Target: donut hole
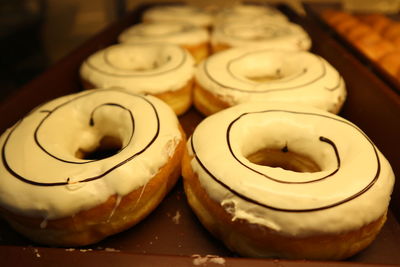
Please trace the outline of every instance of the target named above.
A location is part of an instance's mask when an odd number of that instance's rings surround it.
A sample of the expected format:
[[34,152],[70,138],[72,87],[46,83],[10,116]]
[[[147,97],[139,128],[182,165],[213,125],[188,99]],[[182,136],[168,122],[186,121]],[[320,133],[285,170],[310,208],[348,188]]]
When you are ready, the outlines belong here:
[[322,170],[316,162],[310,158],[304,155],[299,154],[295,152],[289,151],[286,147],[280,150],[278,149],[264,148],[259,150],[251,154],[246,157],[249,161],[255,164],[264,166],[273,167],[278,167],[283,169],[292,171],[297,172],[306,172],[310,173],[315,172],[319,172]]
[[87,160],[98,160],[110,157],[116,154],[122,149],[123,145],[122,139],[114,136],[112,136],[106,135],[101,138],[96,145],[88,149],[89,148],[80,148],[75,152],[75,156],[80,159]]
[[171,56],[163,46],[159,45],[138,46],[134,45],[117,45],[111,47],[106,50],[105,54],[106,62],[114,68],[124,71],[135,72],[139,72],[139,73],[152,71],[157,70],[163,67],[168,62],[171,60]]
[[269,51],[261,51],[254,53],[251,52],[244,56],[234,60],[228,66],[230,72],[236,77],[246,82],[264,83],[274,81],[287,81],[300,75],[304,70],[302,61],[300,57],[292,56],[288,56],[288,52],[268,50]]

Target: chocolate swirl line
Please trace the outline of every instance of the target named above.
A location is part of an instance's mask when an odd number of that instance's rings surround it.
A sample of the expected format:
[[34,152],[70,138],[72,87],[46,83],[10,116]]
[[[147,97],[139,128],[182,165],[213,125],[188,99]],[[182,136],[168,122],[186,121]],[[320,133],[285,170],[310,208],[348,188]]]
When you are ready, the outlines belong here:
[[[209,60],[206,60],[203,65],[203,68],[206,75],[210,80],[219,86],[225,89],[235,91],[246,93],[271,93],[277,91],[283,91],[301,89],[304,87],[314,83],[326,76],[326,67],[322,58],[317,56],[321,63],[322,73],[313,79],[305,83],[294,86],[278,88],[270,88],[263,90],[248,90],[227,85],[221,82],[214,78],[209,69]],[[227,71],[232,77],[234,79],[238,80],[236,76],[229,70],[230,66],[234,60],[237,60],[237,58],[230,60],[228,64],[226,65]],[[307,73],[307,69],[305,69],[295,77],[299,78]],[[339,76],[338,84],[333,87],[332,91],[339,88],[341,80],[340,75]],[[240,57],[244,57],[255,52],[248,52]],[[261,50],[258,52],[266,52],[271,50]],[[330,90],[327,87],[326,89]],[[276,81],[273,82],[276,83]]]
[[[370,189],[375,184],[379,177],[381,168],[380,160],[375,146],[368,136],[357,127],[349,122],[321,114],[303,112],[299,112],[283,110],[263,110],[265,111],[250,112],[244,113],[239,116],[228,125],[230,125],[239,119],[246,115],[257,113],[274,112],[281,112],[304,115],[317,116],[337,121],[348,125],[356,130],[370,143],[376,158],[377,168],[374,176],[366,186],[359,191],[341,200],[331,204],[312,208],[300,209],[289,209],[276,207],[265,203],[262,203],[254,199],[239,192],[222,181],[211,172],[204,164],[196,152],[194,143],[195,133],[191,136],[190,143],[194,156],[194,157],[204,171],[216,182],[237,197],[242,199],[247,202],[272,210],[284,212],[296,212],[300,213],[305,212],[311,212],[330,209],[348,202],[362,195]],[[324,137],[320,137],[321,141],[329,143],[334,149],[338,162],[338,168],[336,172],[340,170],[340,157],[335,144],[330,140]],[[322,181],[324,179],[317,179],[308,183],[317,183]],[[230,152],[235,159],[235,157],[230,147]],[[250,167],[246,166],[248,169],[252,170]],[[229,135],[227,132],[227,141]],[[227,145],[230,145],[229,141]]]
[[[231,144],[230,137],[231,130],[234,124],[240,120],[241,118],[250,114],[258,114],[272,112],[276,112],[276,110],[269,110],[271,111],[251,112],[243,113],[243,114],[231,122],[228,127],[227,132],[226,139],[228,146],[230,152],[234,159],[240,163],[243,166],[251,171],[263,176],[268,179],[278,183],[289,184],[303,184],[312,183],[323,180],[334,175],[340,170],[341,160],[339,155],[338,150],[334,142],[328,138],[321,136],[319,138],[320,141],[329,144],[332,148],[335,154],[337,166],[333,171],[326,175],[317,179],[299,182],[292,182],[280,180],[267,175],[247,165],[238,158],[233,151]],[[285,148],[284,146],[285,151],[288,151],[288,144],[286,144]],[[300,112],[290,112],[296,114],[305,114]]]
[[[187,59],[187,55],[186,51],[182,48],[177,46],[177,50],[178,48],[182,53],[182,60],[172,67],[163,71],[149,73],[145,71],[135,71],[135,73],[123,74],[112,73],[104,70],[94,65],[91,61],[91,57],[90,57],[82,64],[85,64],[91,69],[98,72],[108,76],[115,77],[127,78],[132,77],[147,77],[156,76],[175,71],[176,70],[183,66]],[[115,69],[114,65],[110,64],[107,58],[107,51],[113,48],[113,46],[112,46],[103,50],[103,58],[105,63],[109,66]],[[134,46],[136,45],[122,44],[125,46]]]
[[335,85],[332,87],[323,86],[325,87],[323,88],[329,91],[334,91],[338,89],[339,89],[340,85],[344,82],[342,77],[340,77],[342,76],[338,74],[338,80],[336,84],[337,85]]
[[[155,141],[159,135],[160,127],[160,122],[158,113],[154,105],[148,100],[145,97],[127,92],[119,91],[119,93],[127,94],[131,97],[138,97],[148,103],[154,112],[156,120],[157,126],[156,132],[148,144],[141,150],[121,161],[98,175],[90,177],[83,178],[75,183],[81,183],[93,181],[101,178],[118,168],[126,164],[147,150]],[[23,177],[11,168],[7,160],[6,146],[7,146],[11,136],[23,121],[21,118],[11,130],[7,136],[2,148],[1,154],[2,156],[2,162],[6,170],[14,177],[25,183],[37,186],[62,186],[70,184],[70,178],[59,178],[55,180],[62,180],[62,182],[50,182],[52,183],[36,182],[33,178]],[[78,96],[59,105],[50,111],[46,110],[46,115],[39,124],[35,131],[35,141],[47,155],[59,161],[72,164],[82,164],[89,163],[100,160],[92,160],[80,162],[72,162],[61,159],[53,155],[44,149],[37,140],[36,135],[38,129],[45,120],[58,109],[76,100],[100,92],[98,91],[93,92]],[[106,105],[113,105],[129,110],[118,104],[112,103],[105,103],[99,106]],[[129,111],[132,121],[132,125],[134,128],[134,118],[130,111]],[[134,133],[132,132],[128,144],[124,148],[131,142]],[[105,89],[100,91],[102,92],[111,90]],[[91,114],[91,116],[93,115],[94,109]],[[89,124],[94,121],[90,120]],[[95,109],[99,107],[98,105]]]
[[[58,108],[55,109],[51,111],[45,110],[39,111],[42,112],[46,112],[47,114],[41,121],[38,126],[35,130],[34,135],[34,139],[37,146],[45,153],[51,157],[59,161],[72,164],[85,164],[90,163],[96,161],[100,161],[98,160],[75,161],[71,161],[60,158],[52,154],[42,146],[41,142],[40,142],[38,137],[38,133],[40,129],[43,124],[53,112],[57,110]],[[94,126],[94,121],[93,116],[95,112],[96,111],[100,108],[104,106],[114,106],[122,109],[128,112],[132,126],[132,131],[130,135],[129,140],[126,145],[122,147],[120,151],[115,154],[117,154],[124,150],[126,147],[131,141],[134,134],[134,128],[135,124],[134,122],[134,118],[131,111],[123,106],[116,103],[103,103],[93,109],[90,115],[89,124],[91,127]]]

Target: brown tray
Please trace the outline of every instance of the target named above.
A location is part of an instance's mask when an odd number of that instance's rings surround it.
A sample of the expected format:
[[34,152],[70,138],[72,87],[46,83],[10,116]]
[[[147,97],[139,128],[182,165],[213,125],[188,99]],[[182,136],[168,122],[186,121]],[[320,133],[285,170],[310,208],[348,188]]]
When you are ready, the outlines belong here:
[[[400,95],[400,81],[394,77],[378,64],[374,61],[369,58],[362,52],[351,42],[346,39],[342,34],[337,31],[330,25],[326,22],[322,16],[322,12],[327,9],[341,10],[341,5],[337,3],[305,3],[304,6],[307,16],[315,21],[315,23],[319,25],[329,33],[333,38],[337,40],[361,61],[364,65],[368,66],[371,70],[394,90]],[[392,19],[396,20],[400,20],[400,15],[387,15]]]
[[[187,204],[181,182],[175,188],[152,214],[139,224],[124,232],[108,238],[101,242],[92,246],[70,249],[39,246],[15,233],[4,221],[0,220],[0,265],[43,266],[63,266],[95,264],[97,266],[192,266],[199,263],[196,256],[217,255],[224,258],[226,266],[322,266],[345,265],[360,266],[382,264],[400,264],[400,189],[397,182],[396,185],[387,222],[375,242],[365,250],[346,261],[339,262],[293,261],[270,259],[257,259],[241,258],[227,250],[222,243],[212,237],[199,223]],[[312,21],[298,16],[285,6],[280,8],[295,22],[300,24],[311,34],[313,41],[313,51],[329,60],[343,75],[348,87],[348,99],[340,115],[354,122],[368,134],[390,161],[396,174],[400,175],[400,146],[396,143],[400,132],[400,98],[391,89],[364,66],[352,55]],[[66,94],[81,90],[78,73],[79,66],[85,58],[99,49],[116,42],[117,35],[125,28],[139,21],[140,15],[147,6],[142,6],[94,37],[33,81],[17,91],[0,105],[0,128],[1,132],[14,123],[35,106],[47,100]],[[199,113],[192,109],[179,118],[187,134],[192,133],[193,129],[203,119]],[[203,266],[222,266],[209,260]],[[181,217],[176,220],[177,213]]]

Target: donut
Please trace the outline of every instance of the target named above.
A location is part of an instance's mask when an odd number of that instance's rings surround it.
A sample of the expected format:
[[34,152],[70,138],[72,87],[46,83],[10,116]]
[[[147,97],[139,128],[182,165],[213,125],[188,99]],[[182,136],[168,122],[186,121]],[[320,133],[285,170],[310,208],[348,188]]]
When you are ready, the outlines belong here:
[[180,164],[186,141],[176,116],[170,108],[160,100],[151,96],[136,95],[122,90],[110,89],[84,91],[55,99],[38,107],[1,135],[0,142],[2,150],[0,172],[0,213],[16,231],[38,243],[55,246],[82,246],[97,242],[108,236],[122,231],[136,224],[148,215],[160,202],[176,182],[180,174]]
[[345,33],[350,30],[354,27],[358,26],[360,24],[359,20],[353,17],[352,17],[350,18],[349,18],[336,24],[335,26],[336,30],[340,33]]
[[171,21],[169,22],[162,22],[142,23],[132,26],[125,30],[119,35],[118,39],[120,43],[142,44],[145,43],[167,43],[176,44],[188,50],[198,63],[209,55],[209,32],[204,28],[183,22]]
[[194,105],[203,115],[209,115],[227,107],[254,100],[265,100],[283,102],[308,104],[334,113],[338,113],[346,97],[345,84],[340,74],[324,59],[307,51],[291,51],[271,49],[234,48],[220,52],[209,57],[199,65],[195,72]]
[[343,35],[349,39],[349,40],[354,42],[355,41],[362,37],[371,33],[372,29],[371,27],[363,23],[360,23],[353,25],[353,27],[347,30]]
[[276,21],[287,22],[288,18],[281,12],[277,10],[277,9],[267,5],[245,4],[239,4],[223,9],[215,15],[214,26],[217,27],[221,24],[232,23],[254,22],[256,20],[272,20]]
[[214,53],[224,50],[228,48],[237,47],[250,46],[260,48],[279,48],[291,50],[308,50],[311,46],[311,40],[308,34],[303,29],[303,28],[295,23],[261,19],[247,22],[243,21],[239,21],[238,23],[229,23],[221,24],[217,27],[215,27],[211,35],[211,48]]
[[395,37],[391,40],[393,44],[396,48],[400,46],[400,35],[396,37]]
[[334,26],[341,22],[352,18],[352,15],[346,12],[332,9],[326,9],[321,12],[321,16],[323,17],[326,22],[332,26]]
[[224,110],[206,118],[197,126],[188,142],[182,162],[182,170],[185,190],[188,202],[200,221],[213,235],[222,240],[229,249],[244,256],[257,257],[273,257],[295,259],[336,260],[348,258],[366,247],[372,242],[384,223],[394,182],[394,174],[389,163],[369,138],[354,124],[336,115],[311,107],[281,103],[249,102]]
[[175,5],[171,4],[169,5],[163,5],[155,6],[144,11],[142,18],[143,22],[154,22],[179,21],[188,23],[202,27],[210,28],[213,22],[213,18],[212,14],[201,8],[188,5]]
[[382,35],[385,38],[389,40],[392,40],[400,36],[400,22],[392,22],[383,30]]
[[368,25],[375,31],[379,33],[383,32],[383,31],[391,22],[391,20],[385,16],[381,14],[375,13],[377,14],[368,14],[360,16],[359,15],[360,20],[367,24]]
[[154,44],[116,44],[100,50],[88,57],[83,63],[80,69],[80,75],[85,89],[100,88],[106,88],[114,86],[124,88],[134,93],[141,93],[153,95],[161,99],[171,106],[177,115],[183,114],[191,106],[194,69],[194,59],[186,50],[177,45],[152,43]]
[[396,49],[392,42],[386,40],[380,37],[378,37],[375,41],[375,39],[377,35],[373,33],[368,36],[364,35],[357,40],[354,41],[354,45],[363,53],[369,58],[373,60],[377,60],[386,54]]
[[391,75],[395,77],[400,69],[400,52],[399,50],[395,50],[386,54],[380,58],[378,60],[378,64],[384,69]]

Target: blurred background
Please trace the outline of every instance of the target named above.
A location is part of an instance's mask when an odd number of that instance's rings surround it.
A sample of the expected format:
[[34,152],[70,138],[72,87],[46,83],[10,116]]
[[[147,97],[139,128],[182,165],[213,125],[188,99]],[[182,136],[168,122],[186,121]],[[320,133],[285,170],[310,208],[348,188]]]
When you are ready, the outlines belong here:
[[[75,0],[0,0],[0,45],[1,49],[0,66],[0,100],[4,98],[13,91],[29,81],[76,48],[105,27],[121,17],[127,12],[136,8],[144,3],[155,2],[172,2],[167,0],[93,0],[89,1]],[[191,4],[203,6],[210,5],[231,5],[239,1],[221,0],[200,0],[190,1],[186,0]],[[302,8],[300,0],[279,0],[277,1],[252,1],[250,2],[287,3],[301,14]],[[307,2],[337,2],[341,0],[307,0]],[[399,0],[378,0],[382,2]],[[365,0],[352,0],[361,3]]]

